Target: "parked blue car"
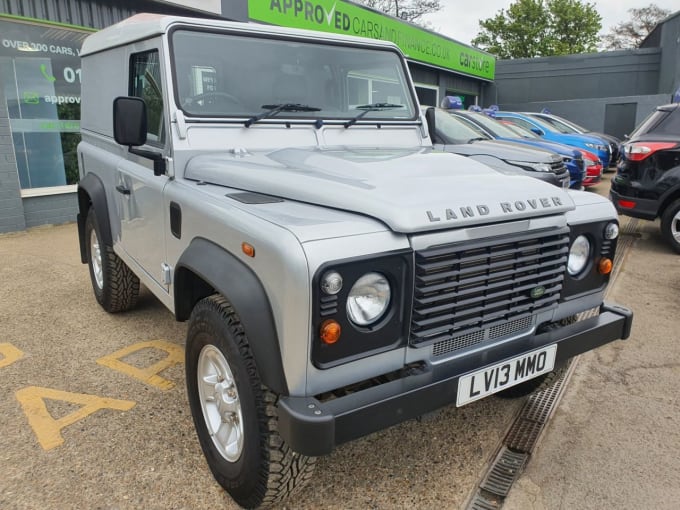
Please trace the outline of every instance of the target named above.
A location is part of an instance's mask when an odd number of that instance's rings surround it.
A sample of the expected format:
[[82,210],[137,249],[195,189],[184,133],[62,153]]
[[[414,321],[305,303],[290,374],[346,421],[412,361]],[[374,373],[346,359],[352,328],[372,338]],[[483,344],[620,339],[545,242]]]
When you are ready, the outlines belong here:
[[589,130],[586,128],[566,119],[550,113],[545,110],[539,113],[537,112],[526,112],[526,114],[544,121],[554,126],[559,131],[566,133],[578,133],[601,138],[609,144],[611,154],[610,167],[615,167],[618,159],[621,140],[614,136],[599,132]]
[[517,129],[512,125],[505,125],[486,114],[480,112],[459,110],[449,110],[449,113],[474,124],[480,128],[491,137],[497,140],[508,141],[518,143],[548,150],[561,156],[570,174],[570,189],[581,189],[583,180],[585,176],[585,167],[581,152],[571,146],[549,141],[539,137],[532,132]]
[[561,133],[553,126],[546,122],[528,115],[520,113],[503,111],[495,111],[495,119],[509,122],[520,126],[530,130],[547,140],[584,149],[597,155],[606,169],[609,166],[611,158],[609,144],[604,140],[598,137],[584,134],[573,134]]

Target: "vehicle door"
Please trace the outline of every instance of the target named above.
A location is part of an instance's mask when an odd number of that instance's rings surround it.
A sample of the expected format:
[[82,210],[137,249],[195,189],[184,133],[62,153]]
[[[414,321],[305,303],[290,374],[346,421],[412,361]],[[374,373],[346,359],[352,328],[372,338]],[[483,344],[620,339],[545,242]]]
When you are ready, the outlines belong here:
[[[163,190],[168,181],[168,175],[154,175],[154,163],[151,159],[127,152],[125,158],[121,160],[116,170],[116,201],[118,208],[121,235],[120,244],[127,255],[149,276],[167,291],[167,287],[163,282],[162,263],[165,257],[165,216],[163,212]],[[158,48],[150,48],[131,54],[129,60],[129,95],[139,97],[145,100],[147,107],[147,142],[142,149],[168,154],[168,142],[162,74],[162,64]],[[139,49],[141,45],[134,48]]]

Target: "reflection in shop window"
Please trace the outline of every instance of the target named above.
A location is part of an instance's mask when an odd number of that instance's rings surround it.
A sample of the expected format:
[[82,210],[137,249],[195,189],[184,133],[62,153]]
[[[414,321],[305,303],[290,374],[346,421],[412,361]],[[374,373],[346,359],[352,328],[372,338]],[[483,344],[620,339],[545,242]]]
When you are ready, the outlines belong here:
[[393,79],[354,74],[348,75],[348,84],[349,104],[350,108],[365,104],[378,103],[407,104],[407,100],[403,97],[404,91],[401,82]]
[[0,15],[0,31],[3,41],[0,51],[0,86],[7,104],[12,138],[21,188],[26,189],[53,187],[78,183],[78,174],[76,147],[80,140],[80,80],[81,76],[79,55],[83,40],[90,32],[86,30],[73,29],[3,18]]

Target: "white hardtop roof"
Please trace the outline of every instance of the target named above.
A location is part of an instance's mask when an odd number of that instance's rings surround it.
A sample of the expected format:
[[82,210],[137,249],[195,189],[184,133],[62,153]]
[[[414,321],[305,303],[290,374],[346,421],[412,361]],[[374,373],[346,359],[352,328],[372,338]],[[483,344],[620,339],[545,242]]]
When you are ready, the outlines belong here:
[[293,29],[256,23],[249,23],[210,19],[194,18],[142,13],[133,16],[86,37],[80,53],[81,57],[141,40],[150,38],[164,34],[173,26],[182,26],[200,28],[227,29],[265,35],[274,34],[293,36],[318,41],[341,42],[393,48],[401,53],[398,47],[391,42],[365,38],[299,29]]

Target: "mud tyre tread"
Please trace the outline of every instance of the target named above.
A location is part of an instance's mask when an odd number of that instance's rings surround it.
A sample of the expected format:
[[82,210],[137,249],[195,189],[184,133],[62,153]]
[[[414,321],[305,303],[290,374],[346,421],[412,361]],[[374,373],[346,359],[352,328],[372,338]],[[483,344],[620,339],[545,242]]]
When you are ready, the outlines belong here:
[[[135,307],[138,299],[140,287],[140,280],[124,262],[117,256],[112,247],[105,244],[102,239],[100,227],[94,209],[90,208],[86,219],[85,234],[88,266],[94,293],[97,301],[107,312],[112,313],[124,312]],[[103,287],[99,287],[95,279],[91,253],[90,236],[93,229],[96,234],[100,248],[103,277]]]
[[[187,389],[193,418],[200,445],[215,479],[231,496],[243,508],[258,508],[267,507],[281,502],[296,492],[311,479],[317,458],[304,456],[292,451],[279,434],[277,409],[278,396],[261,383],[255,360],[250,349],[248,339],[238,316],[228,300],[220,295],[214,295],[199,301],[192,312],[187,335],[186,360]],[[219,454],[214,445],[205,425],[197,388],[197,362],[201,349],[208,343],[215,345],[222,351],[234,375],[242,408],[244,424],[244,447],[240,458],[234,462],[229,462]]]

